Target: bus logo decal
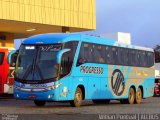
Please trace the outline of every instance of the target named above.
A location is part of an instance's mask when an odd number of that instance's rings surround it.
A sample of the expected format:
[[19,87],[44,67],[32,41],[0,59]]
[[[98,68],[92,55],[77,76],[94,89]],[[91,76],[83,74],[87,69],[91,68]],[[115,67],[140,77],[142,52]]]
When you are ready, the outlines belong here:
[[94,67],[86,66],[82,66],[80,67],[80,71],[81,73],[92,74],[103,74],[104,70],[102,67]]
[[10,67],[10,71],[9,76],[10,78],[14,78],[14,74],[15,70],[14,67]]
[[119,69],[115,69],[112,74],[111,81],[111,86],[113,91],[117,96],[121,96],[123,94],[125,87],[124,75],[123,74]]

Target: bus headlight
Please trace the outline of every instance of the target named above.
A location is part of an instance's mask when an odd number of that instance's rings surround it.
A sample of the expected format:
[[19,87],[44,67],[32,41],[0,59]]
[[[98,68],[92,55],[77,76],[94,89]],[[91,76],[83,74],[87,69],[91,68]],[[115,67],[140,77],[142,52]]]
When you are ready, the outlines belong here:
[[51,96],[51,95],[49,95],[48,97],[50,100]]
[[48,90],[52,90],[57,88],[61,86],[63,84],[61,83],[59,84],[50,86],[44,89]]
[[50,99],[55,95],[53,94],[51,94],[47,97]]
[[16,97],[19,98],[19,96],[20,95],[16,94]]
[[44,89],[48,90],[52,90],[56,87],[55,86],[51,86]]
[[14,89],[20,89],[20,86],[14,85]]

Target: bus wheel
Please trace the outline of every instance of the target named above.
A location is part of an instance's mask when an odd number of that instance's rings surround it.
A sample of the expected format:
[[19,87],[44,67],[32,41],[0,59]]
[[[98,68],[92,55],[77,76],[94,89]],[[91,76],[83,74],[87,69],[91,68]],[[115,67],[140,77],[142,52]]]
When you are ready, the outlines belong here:
[[46,103],[46,101],[34,100],[35,105],[38,106],[44,106]]
[[98,104],[109,104],[110,102],[110,100],[109,99],[106,99],[102,100],[92,100],[93,103]]
[[81,88],[78,87],[76,90],[76,91],[75,95],[74,100],[70,101],[71,106],[76,107],[80,107],[81,105],[82,100],[83,96]]
[[134,104],[135,96],[135,90],[132,88],[130,88],[128,98],[128,100],[127,100],[129,104]]
[[135,103],[138,104],[140,104],[142,101],[142,92],[141,88],[138,88],[138,91],[136,93]]

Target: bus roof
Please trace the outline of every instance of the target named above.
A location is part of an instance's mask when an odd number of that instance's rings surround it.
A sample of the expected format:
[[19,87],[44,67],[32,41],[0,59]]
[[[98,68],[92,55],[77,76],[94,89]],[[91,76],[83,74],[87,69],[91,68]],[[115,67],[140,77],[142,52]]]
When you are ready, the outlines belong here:
[[104,38],[102,38],[94,36],[87,35],[81,34],[65,33],[53,34],[55,33],[50,33],[46,34],[41,34],[33,36],[28,38],[23,41],[23,44],[51,44],[62,43],[70,41],[80,41],[94,43],[105,45],[116,46],[127,48],[137,49],[142,50],[150,51],[154,52],[154,50],[150,48],[143,47],[132,45],[130,45],[122,43],[117,42],[117,41]]

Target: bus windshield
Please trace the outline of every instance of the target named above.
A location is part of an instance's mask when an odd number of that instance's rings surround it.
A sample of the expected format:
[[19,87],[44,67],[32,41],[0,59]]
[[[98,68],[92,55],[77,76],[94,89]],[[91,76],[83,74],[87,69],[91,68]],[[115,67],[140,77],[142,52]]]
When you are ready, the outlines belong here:
[[4,53],[2,52],[0,52],[0,66],[3,62],[4,56]]
[[16,69],[15,71],[16,75],[15,77],[19,79],[26,80],[43,80],[55,78],[57,77],[58,68],[56,62],[56,56],[58,51],[61,50],[61,45],[59,44],[55,44],[57,45],[21,45],[19,52],[19,54],[16,65]]

